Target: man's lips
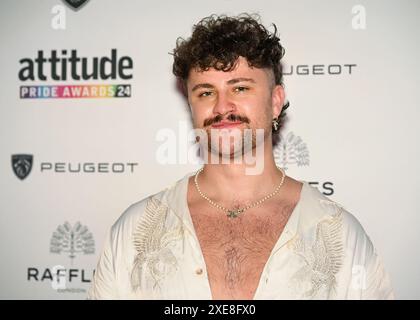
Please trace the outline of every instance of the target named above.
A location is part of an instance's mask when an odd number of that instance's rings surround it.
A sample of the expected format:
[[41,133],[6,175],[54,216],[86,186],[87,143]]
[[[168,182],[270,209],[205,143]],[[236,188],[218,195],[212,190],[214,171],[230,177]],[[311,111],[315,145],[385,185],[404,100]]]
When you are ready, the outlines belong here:
[[227,128],[235,127],[241,124],[243,122],[239,121],[232,122],[230,121],[220,121],[222,122],[215,123],[210,127],[218,129]]

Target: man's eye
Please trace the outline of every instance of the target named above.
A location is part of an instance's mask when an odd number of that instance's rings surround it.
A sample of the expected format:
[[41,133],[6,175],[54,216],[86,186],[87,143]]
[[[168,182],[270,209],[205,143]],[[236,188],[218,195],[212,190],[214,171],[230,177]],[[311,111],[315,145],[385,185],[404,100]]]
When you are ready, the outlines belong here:
[[203,92],[199,94],[199,97],[206,97],[211,95],[213,93],[209,91],[205,91],[207,92]]
[[234,89],[236,92],[244,92],[248,90],[249,90],[249,88],[241,86],[237,87]]

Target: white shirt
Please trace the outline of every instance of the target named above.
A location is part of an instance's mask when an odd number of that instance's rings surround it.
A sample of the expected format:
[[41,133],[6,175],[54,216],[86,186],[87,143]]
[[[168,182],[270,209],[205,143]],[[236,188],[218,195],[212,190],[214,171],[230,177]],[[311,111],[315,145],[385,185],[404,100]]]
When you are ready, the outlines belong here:
[[[356,218],[337,203],[329,199],[305,181],[301,181],[303,185],[300,197],[284,229],[273,248],[262,273],[253,299],[393,299],[394,295],[388,275],[369,238]],[[112,227],[109,233],[97,266],[88,295],[88,299],[212,299],[204,258],[193,225],[187,202],[188,178],[194,173],[189,173],[171,187],[131,205],[121,216]]]

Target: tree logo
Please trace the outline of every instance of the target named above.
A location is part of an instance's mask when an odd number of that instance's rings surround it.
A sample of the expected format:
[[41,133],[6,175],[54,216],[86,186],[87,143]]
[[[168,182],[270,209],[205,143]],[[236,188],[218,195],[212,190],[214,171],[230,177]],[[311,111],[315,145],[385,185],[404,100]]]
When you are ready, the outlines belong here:
[[280,140],[278,144],[273,151],[276,164],[283,168],[283,169],[287,170],[287,165],[294,164],[298,166],[309,166],[309,153],[308,149],[306,145],[299,136],[295,136],[294,132],[289,132],[286,137],[280,136]]
[[53,234],[50,243],[50,252],[57,254],[68,254],[72,262],[76,255],[77,254],[94,254],[95,250],[95,244],[92,233],[88,229],[87,227],[78,222],[72,227],[67,221],[62,225],[58,226],[56,230]]

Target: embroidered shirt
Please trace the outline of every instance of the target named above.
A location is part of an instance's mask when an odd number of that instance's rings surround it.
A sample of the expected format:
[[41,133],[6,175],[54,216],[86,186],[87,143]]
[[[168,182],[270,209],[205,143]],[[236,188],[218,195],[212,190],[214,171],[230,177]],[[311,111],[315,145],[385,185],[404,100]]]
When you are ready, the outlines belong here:
[[[393,299],[394,295],[388,275],[370,239],[357,219],[339,204],[329,199],[305,181],[301,181],[303,185],[300,197],[281,234],[274,246],[264,267],[253,299]],[[88,293],[88,299],[212,299],[204,258],[193,225],[187,202],[188,179],[194,173],[189,173],[169,188],[131,205],[114,224],[109,232]]]

